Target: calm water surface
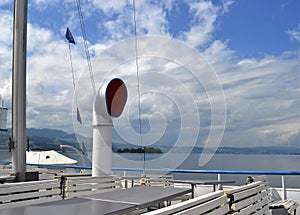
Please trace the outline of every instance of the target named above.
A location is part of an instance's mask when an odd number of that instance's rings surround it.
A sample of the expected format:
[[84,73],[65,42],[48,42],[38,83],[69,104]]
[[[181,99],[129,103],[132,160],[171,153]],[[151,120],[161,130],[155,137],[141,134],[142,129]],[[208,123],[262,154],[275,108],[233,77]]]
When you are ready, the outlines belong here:
[[[178,169],[188,169],[227,170],[249,170],[282,171],[300,171],[300,156],[294,155],[251,155],[229,154],[215,154],[211,160],[204,166],[200,167],[198,164],[200,154],[192,154],[187,157],[182,164],[178,166]],[[173,178],[182,179],[217,179],[217,174],[189,174],[175,173]],[[177,160],[184,155],[180,154],[169,155],[170,160],[166,159],[163,163],[151,165],[146,161],[146,168],[171,168],[173,160]],[[285,176],[285,181],[288,187],[300,187],[300,176]],[[245,183],[245,178],[249,175],[226,175],[222,175],[222,179],[231,179],[235,180],[237,184],[241,184]],[[272,186],[281,187],[281,176],[267,176],[271,185]],[[114,167],[128,167],[126,162],[120,162],[114,155],[113,164]],[[131,154],[122,154],[122,156],[131,159],[136,159],[142,161],[143,160],[141,155]],[[161,155],[147,155],[148,159],[153,158]],[[129,167],[138,167],[142,168],[142,165],[137,165],[135,163]]]
[[[168,157],[158,162],[149,162],[149,160],[156,161],[154,160],[162,155],[160,154],[146,154],[146,159],[145,168],[172,168],[179,163],[177,167],[179,169],[202,169],[225,170],[255,170],[278,171],[300,171],[300,156],[294,155],[251,155],[229,154],[215,154],[211,160],[204,166],[200,167],[198,164],[200,154],[192,154],[188,156],[181,154],[176,154],[168,155]],[[125,154],[113,154],[113,167],[130,167],[143,168],[143,155],[139,154],[123,153]],[[189,174],[175,173],[173,178],[180,179],[217,179],[217,174]],[[71,151],[66,151],[64,154],[77,160],[79,165],[91,166],[90,159],[75,152]],[[300,188],[300,176],[285,176],[285,181],[288,187],[296,187]],[[234,179],[239,184],[243,184],[247,175],[222,175],[222,179]],[[281,187],[281,176],[268,176],[271,186]],[[0,160],[11,160],[11,154],[6,150],[0,150]],[[178,162],[182,160],[182,157],[188,157],[182,162]]]

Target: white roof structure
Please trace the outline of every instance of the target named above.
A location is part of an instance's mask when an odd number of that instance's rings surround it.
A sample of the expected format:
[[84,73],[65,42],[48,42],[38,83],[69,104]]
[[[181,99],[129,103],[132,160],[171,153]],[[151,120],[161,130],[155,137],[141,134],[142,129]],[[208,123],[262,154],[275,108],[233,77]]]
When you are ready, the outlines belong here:
[[76,165],[77,163],[77,161],[61,154],[53,150],[49,150],[51,151],[32,151],[26,152],[26,163],[31,164],[48,164],[67,165]]

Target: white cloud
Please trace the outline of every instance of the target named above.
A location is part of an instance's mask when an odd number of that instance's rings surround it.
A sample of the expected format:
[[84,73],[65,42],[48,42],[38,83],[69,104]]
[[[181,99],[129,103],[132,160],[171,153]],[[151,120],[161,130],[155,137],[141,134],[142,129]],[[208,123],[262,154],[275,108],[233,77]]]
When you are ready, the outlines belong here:
[[[48,28],[39,26],[38,24],[28,22],[27,52],[27,127],[35,127],[40,128],[45,127],[62,129],[68,132],[73,132],[72,123],[72,105],[74,90],[73,92],[72,75],[69,55],[68,44],[63,36],[57,36],[55,32]],[[12,36],[9,38],[2,37],[0,42],[7,44],[6,46],[2,45],[0,47],[1,73],[0,92],[10,110],[11,98],[11,70],[12,40]],[[83,70],[87,65],[82,44],[82,40],[78,40],[76,45],[71,45],[74,71],[76,81],[79,75],[79,71]],[[1,29],[9,29],[9,25],[0,21]],[[10,15],[11,20],[13,15],[8,11],[6,14]],[[1,20],[10,20],[7,18]],[[9,118],[9,126],[11,126]],[[99,48],[94,49],[98,50]]]
[[182,35],[183,38],[186,42],[194,47],[197,47],[203,45],[208,42],[211,38],[212,34],[214,30],[214,24],[217,18],[218,14],[218,7],[212,4],[211,2],[207,1],[202,1],[200,2],[193,2],[189,4],[190,9],[190,13],[193,17],[191,24],[190,30],[187,32],[183,32]]
[[224,0],[223,3],[222,13],[226,13],[229,12],[229,8],[233,5],[235,1],[233,0]]
[[229,41],[223,42],[219,40],[216,40],[212,42],[212,43],[203,53],[205,57],[208,61],[209,63],[214,64],[220,63],[223,64],[226,62],[230,62],[232,60],[234,53],[234,51],[229,49],[227,46],[227,42]]
[[[287,134],[299,131],[299,114],[300,109],[297,105],[300,101],[298,95],[300,88],[298,83],[300,80],[300,75],[298,74],[299,62],[299,56],[295,54],[293,58],[286,59],[284,55],[278,57],[270,56],[260,59],[244,59],[237,64],[227,65],[221,69],[220,77],[224,87],[228,106],[228,122],[227,126],[228,130],[225,134],[224,142],[228,144],[245,146],[245,144],[268,145],[272,145],[283,144]],[[239,142],[229,138],[244,140]],[[248,137],[241,137],[245,135]],[[234,137],[236,135],[239,137]]]
[[12,13],[8,11],[0,10],[0,24],[1,28],[0,41],[1,46],[4,45],[8,46],[12,44],[12,34],[13,36],[12,27],[13,20],[12,17]]
[[296,40],[296,41],[300,42],[300,23],[297,28],[292,30],[288,30],[287,32],[292,40]]
[[[234,52],[228,46],[227,41],[214,40],[213,36],[216,29],[215,25],[218,18],[230,10],[233,1],[224,1],[223,6],[217,6],[208,1],[189,2],[191,19],[189,31],[181,32],[181,39],[194,47],[205,47],[203,54],[218,75],[223,85],[228,109],[228,123],[223,144],[245,146],[256,144],[274,145],[296,140],[299,135],[300,80],[299,69],[300,55],[299,51],[284,53],[280,56],[266,56],[259,58],[237,58]],[[72,133],[72,114],[73,90],[71,69],[69,58],[68,45],[65,40],[52,29],[37,23],[29,23],[28,28],[28,127],[48,127],[63,129]],[[209,115],[209,101],[202,88],[193,81],[193,76],[188,76],[187,72],[173,62],[161,61],[148,61],[142,58],[139,70],[145,75],[141,81],[141,86],[150,88],[155,86],[155,90],[171,95],[175,94],[184,110],[188,110],[189,104],[186,100],[183,87],[177,87],[167,82],[168,79],[149,75],[151,71],[159,71],[163,74],[174,78],[187,85],[200,109]],[[83,7],[84,16],[92,16],[99,7],[106,16],[105,19],[101,19],[101,26],[105,26],[107,31],[105,43],[88,44],[92,55],[97,56],[114,42],[133,36],[133,14],[131,1],[106,1],[94,0],[92,5]],[[74,128],[91,130],[91,113],[93,97],[91,89],[91,84],[83,47],[82,39],[76,38],[77,45],[72,46],[73,66],[76,80],[79,80],[77,94],[78,102],[84,126]],[[169,35],[169,24],[166,18],[166,11],[172,9],[172,1],[161,3],[150,1],[136,1],[138,35],[148,34]],[[1,32],[5,32],[0,35],[0,94],[10,105],[11,97],[11,81],[12,11],[1,10],[0,17],[0,24]],[[176,112],[176,105],[161,94],[153,93],[144,96],[143,104],[149,111],[142,114],[146,118],[154,114],[154,119],[161,117],[158,112],[163,112],[165,117],[174,119],[179,116]],[[134,61],[119,65],[124,79],[135,76]],[[151,46],[155,47],[163,53],[171,53],[174,47],[160,47],[156,44],[140,44],[142,49]],[[49,3],[53,5],[60,2],[45,1],[35,0],[33,7],[38,5],[40,9],[45,9]],[[288,31],[291,38],[300,41],[299,28]],[[132,57],[134,52],[134,46],[120,50],[119,56],[128,53]],[[201,114],[201,121],[207,127],[210,122],[207,116]],[[96,86],[100,84],[104,74],[95,74]],[[127,85],[136,89],[136,82],[132,81]],[[78,19],[75,12],[68,22]],[[97,70],[98,62],[93,62],[93,68]],[[86,27],[88,33],[92,33],[87,22]],[[189,111],[183,111],[184,116],[189,116]],[[181,53],[182,49],[178,48],[176,52]],[[83,75],[79,79],[80,71]],[[0,6],[4,4],[2,0]]]
[[69,1],[70,3],[70,0],[63,0],[65,1],[57,0],[35,0],[31,1],[28,1],[29,7],[29,9],[32,5],[36,10],[40,10],[41,11],[47,9],[48,6],[49,8],[49,5],[54,5],[58,3],[63,4],[65,3],[63,2],[67,2]]
[[[11,89],[12,91],[11,85],[12,81],[11,79],[12,57],[12,34],[13,36],[12,29],[12,13],[9,11],[0,9],[0,27],[1,31],[0,38],[0,89],[0,98],[4,99],[5,105],[5,106],[10,107],[11,101]],[[0,6],[10,2],[8,1],[1,1]],[[8,122],[9,126],[10,122]]]
[[[114,41],[116,41],[130,37],[134,37],[134,13],[133,6],[131,1],[112,1],[108,3],[100,0],[94,0],[93,4],[104,12],[106,17],[103,21],[103,24],[108,32],[109,37]],[[150,34],[159,35],[163,35],[167,34],[167,26],[166,13],[163,9],[170,7],[170,1],[165,2],[161,3],[149,1],[136,1],[135,5],[137,34],[140,35]]]
[[159,4],[155,4],[151,3],[145,4],[140,1],[139,4],[137,8],[137,26],[139,35],[142,35],[146,33],[144,32],[148,32],[145,34],[154,35],[166,35],[167,33],[167,26],[166,13],[163,9],[163,5]]
[[129,1],[127,0],[122,1],[116,0],[112,0],[108,1],[104,0],[93,0],[93,4],[97,6],[101,9],[106,13],[110,13],[112,11],[119,11],[119,12],[123,11],[124,7],[128,4],[129,4]]
[[52,31],[48,29],[42,28],[40,26],[36,26],[30,23],[28,23],[27,38],[28,41],[27,46],[27,51],[30,52],[35,52],[36,54],[41,53],[42,53],[46,50],[45,49],[49,47],[49,44],[53,43],[54,45],[53,40],[55,39]]
[[[72,132],[72,127],[70,126],[72,123],[72,105],[74,90],[73,92],[72,74],[69,57],[68,46],[64,41],[55,41],[44,43],[42,38],[41,44],[44,46],[39,51],[35,51],[28,59],[28,94],[27,98],[28,110],[28,127],[43,127],[45,122],[47,122],[47,126],[51,128],[62,128],[69,132]],[[84,58],[78,50],[76,46],[72,46],[72,55],[73,65],[76,81],[80,71],[84,69],[87,65]],[[33,41],[33,44],[39,44],[39,40],[37,41]]]
[[11,2],[13,0],[1,0],[0,5],[1,6],[5,5]]

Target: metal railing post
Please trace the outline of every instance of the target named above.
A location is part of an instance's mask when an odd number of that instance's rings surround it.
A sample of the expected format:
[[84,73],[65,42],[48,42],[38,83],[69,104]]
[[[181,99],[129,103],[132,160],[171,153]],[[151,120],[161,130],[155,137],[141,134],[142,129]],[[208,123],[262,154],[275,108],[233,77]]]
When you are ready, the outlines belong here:
[[[217,176],[218,176],[218,181],[221,181],[221,174],[219,172]],[[218,190],[222,190],[223,188],[221,184],[218,184]]]
[[282,199],[285,200],[286,198],[286,193],[285,182],[284,175],[281,176],[282,186]]

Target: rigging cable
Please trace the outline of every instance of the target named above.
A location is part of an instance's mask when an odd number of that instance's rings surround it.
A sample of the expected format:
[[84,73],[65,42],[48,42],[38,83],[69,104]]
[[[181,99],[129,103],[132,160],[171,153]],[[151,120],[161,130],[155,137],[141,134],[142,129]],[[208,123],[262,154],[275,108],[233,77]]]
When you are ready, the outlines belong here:
[[77,7],[80,21],[81,30],[84,42],[85,53],[87,58],[88,67],[90,75],[90,77],[94,93],[95,95],[96,93],[96,89],[95,85],[94,76],[92,68],[91,60],[89,51],[88,46],[86,34],[85,27],[83,19],[83,15],[82,14],[80,0],[76,0]]
[[70,59],[70,63],[72,74],[73,85],[76,103],[77,103],[76,92],[75,79],[73,67],[72,56],[71,46],[70,43],[68,43],[69,47],[69,54],[70,58],[68,59]]
[[[72,78],[74,91],[75,101],[76,99],[76,90],[75,81],[75,77],[73,68],[72,55],[70,42],[69,40],[68,46],[69,44],[68,48],[69,46],[69,57],[71,69],[72,74]],[[64,0],[64,14],[65,16],[63,17],[66,17],[66,3]],[[67,28],[68,30],[68,27]],[[75,44],[75,41],[74,42]]]
[[142,129],[141,110],[141,100],[140,87],[139,70],[139,66],[138,57],[139,59],[138,52],[138,47],[137,28],[137,24],[136,13],[136,9],[135,0],[133,0],[133,11],[134,27],[135,45],[135,58],[136,72],[137,82],[138,100],[138,111],[139,127],[140,143],[141,147],[143,150],[143,169],[145,173],[145,155],[146,147],[143,147]]
[[[78,105],[76,90],[75,77],[73,66],[72,54],[71,47],[71,43],[70,40],[68,44],[69,50],[69,57],[71,69],[72,75],[73,88],[74,92],[74,97],[76,105],[76,113],[77,117],[76,117],[78,122],[81,124],[82,124],[82,121],[79,110]],[[76,44],[75,43],[74,39],[70,31],[69,30],[69,29],[67,26],[67,32],[69,31],[70,35],[71,36],[73,40],[72,43]],[[66,4],[64,0],[64,12],[65,16],[63,17],[66,17]],[[69,40],[68,37],[67,39]]]
[[81,124],[82,124],[82,120],[80,114],[78,106],[77,94],[76,92],[75,77],[73,67],[72,58],[71,45],[69,42],[69,50],[70,62],[72,74],[73,85],[74,91],[74,95],[76,106],[76,115],[77,121]]

